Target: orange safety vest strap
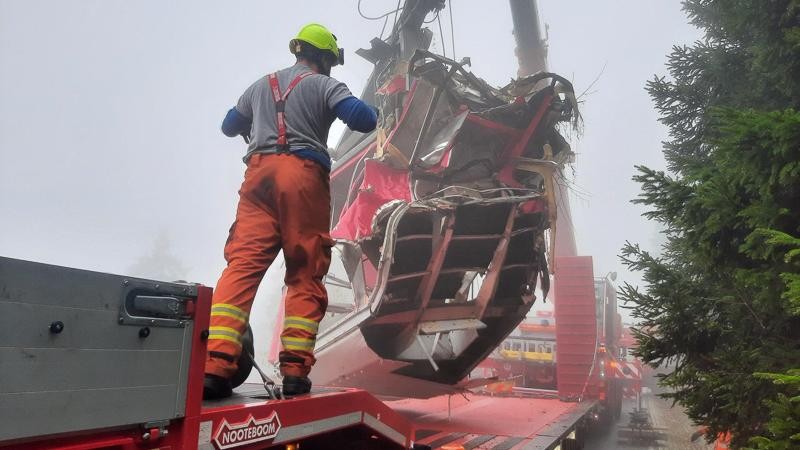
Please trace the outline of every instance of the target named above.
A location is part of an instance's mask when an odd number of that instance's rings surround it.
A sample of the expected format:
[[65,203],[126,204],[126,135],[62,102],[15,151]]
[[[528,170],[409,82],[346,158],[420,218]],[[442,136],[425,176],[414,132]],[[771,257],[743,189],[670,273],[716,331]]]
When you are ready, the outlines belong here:
[[276,120],[278,132],[277,142],[278,152],[289,152],[289,146],[286,134],[285,103],[288,96],[298,83],[308,76],[313,74],[313,72],[303,72],[293,79],[283,94],[281,94],[278,80],[277,73],[272,73],[268,75],[269,84],[271,89],[274,102],[276,106]]

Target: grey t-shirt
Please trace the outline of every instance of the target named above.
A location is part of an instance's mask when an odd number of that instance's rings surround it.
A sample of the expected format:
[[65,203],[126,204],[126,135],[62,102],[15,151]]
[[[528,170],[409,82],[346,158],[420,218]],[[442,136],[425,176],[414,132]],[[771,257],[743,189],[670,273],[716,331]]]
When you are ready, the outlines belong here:
[[[310,149],[327,153],[327,143],[329,128],[335,119],[334,106],[352,94],[345,84],[323,74],[313,74],[305,78],[294,87],[285,104],[285,118],[287,130],[287,139],[291,150]],[[275,153],[278,134],[275,105],[267,76],[264,76],[249,87],[239,99],[236,108],[242,115],[252,119],[250,142],[244,161],[246,162],[253,153]],[[289,84],[301,73],[312,70],[301,63],[277,72],[282,96]]]

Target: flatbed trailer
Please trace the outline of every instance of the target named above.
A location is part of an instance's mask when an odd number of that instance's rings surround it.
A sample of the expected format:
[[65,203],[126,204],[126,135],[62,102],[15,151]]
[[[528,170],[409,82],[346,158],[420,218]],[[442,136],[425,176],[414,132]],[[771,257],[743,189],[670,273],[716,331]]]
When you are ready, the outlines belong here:
[[219,401],[201,401],[210,308],[211,288],[185,283],[168,283],[80,270],[0,257],[0,448],[26,450],[53,449],[85,450],[104,448],[127,450],[166,449],[421,449],[436,448],[547,449],[574,445],[597,404],[563,402],[555,398],[535,398],[525,394],[509,397],[470,394],[426,399],[380,400],[364,390],[350,388],[316,387],[311,394],[288,399],[271,399],[261,384],[245,384],[237,388],[233,397]]

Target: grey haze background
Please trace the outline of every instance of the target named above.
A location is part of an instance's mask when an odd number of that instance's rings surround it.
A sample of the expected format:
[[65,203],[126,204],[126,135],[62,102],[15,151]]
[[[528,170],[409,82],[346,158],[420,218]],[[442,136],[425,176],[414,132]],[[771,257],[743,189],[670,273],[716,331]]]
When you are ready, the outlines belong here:
[[[371,66],[352,53],[380,33],[382,22],[366,21],[358,16],[355,1],[295,1],[290,3],[259,1],[82,1],[0,0],[0,255],[101,271],[186,279],[214,286],[224,264],[222,249],[233,217],[244,166],[240,160],[245,148],[242,140],[225,138],[219,131],[220,121],[244,89],[258,77],[292,63],[287,42],[305,22],[320,22],[330,27],[350,54],[347,63],[332,74],[360,93]],[[665,74],[664,57],[674,43],[688,43],[700,35],[687,24],[678,1],[576,1],[540,0],[540,13],[549,30],[549,62],[552,70],[573,79],[579,94],[598,78],[583,99],[584,135],[572,143],[577,156],[572,204],[579,251],[594,256],[596,275],[617,271],[622,282],[639,280],[623,270],[616,255],[626,239],[652,248],[658,244],[658,230],[640,217],[641,210],[629,203],[639,190],[630,179],[634,163],[663,168],[660,142],[665,136],[643,86],[654,73]],[[495,85],[504,85],[517,71],[508,2],[454,0],[456,57],[471,56],[475,73]],[[271,327],[283,269],[274,267],[263,285],[253,319],[261,343]],[[376,15],[394,8],[394,0],[363,0],[365,13]],[[449,15],[442,12],[446,52],[451,56]],[[332,146],[343,126],[338,122],[330,136]],[[441,49],[435,22],[436,48]]]

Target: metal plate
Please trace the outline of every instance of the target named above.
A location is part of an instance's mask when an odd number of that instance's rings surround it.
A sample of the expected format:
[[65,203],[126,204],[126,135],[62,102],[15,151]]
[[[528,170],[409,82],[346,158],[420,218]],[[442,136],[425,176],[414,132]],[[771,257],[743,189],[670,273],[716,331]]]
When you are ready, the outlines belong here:
[[125,299],[134,289],[193,300],[197,294],[196,286],[151,281],[4,258],[0,258],[0,425],[0,441],[101,428],[137,425],[147,422],[172,419],[184,416],[193,321],[162,318],[132,317],[121,320],[120,313],[125,307]]

